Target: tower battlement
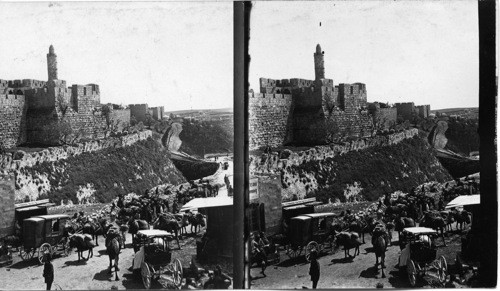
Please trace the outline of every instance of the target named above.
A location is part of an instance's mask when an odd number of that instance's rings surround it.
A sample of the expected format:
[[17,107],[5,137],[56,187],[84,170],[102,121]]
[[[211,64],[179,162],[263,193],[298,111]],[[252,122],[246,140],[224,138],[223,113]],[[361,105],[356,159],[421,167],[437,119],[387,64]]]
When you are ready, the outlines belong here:
[[103,129],[105,125],[104,117],[95,113],[101,107],[99,85],[93,84],[67,86],[66,80],[59,80],[57,73],[57,56],[54,52],[54,48],[51,44],[47,58],[48,81],[43,81],[31,79],[15,80],[6,80],[0,79],[0,140],[5,146],[10,147],[28,142],[50,143],[54,141],[45,140],[44,131],[50,129],[49,125],[53,125],[63,121],[68,122],[74,131],[82,133],[82,138],[96,138],[103,137]]

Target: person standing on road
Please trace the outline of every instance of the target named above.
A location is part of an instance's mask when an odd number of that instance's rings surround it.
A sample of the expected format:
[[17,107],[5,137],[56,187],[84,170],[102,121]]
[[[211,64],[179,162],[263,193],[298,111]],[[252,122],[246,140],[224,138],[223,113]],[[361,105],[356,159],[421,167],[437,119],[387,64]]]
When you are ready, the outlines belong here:
[[45,278],[45,282],[47,285],[46,291],[47,290],[51,290],[51,286],[53,282],[54,278],[54,269],[50,259],[52,259],[50,254],[47,254],[43,272],[43,277]]
[[311,280],[313,283],[312,289],[316,289],[319,280],[320,274],[320,266],[318,261],[317,260],[317,252],[316,250],[312,250],[310,254],[310,260],[311,260],[310,264],[309,275],[311,276]]

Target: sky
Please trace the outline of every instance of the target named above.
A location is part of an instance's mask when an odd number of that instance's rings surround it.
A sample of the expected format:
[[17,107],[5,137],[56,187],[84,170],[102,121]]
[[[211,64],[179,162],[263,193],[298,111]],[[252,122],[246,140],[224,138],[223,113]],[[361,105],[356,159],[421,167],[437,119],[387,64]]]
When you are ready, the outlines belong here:
[[68,2],[10,3],[0,2],[0,26],[3,32],[3,39],[0,43],[0,79],[10,80],[17,79],[48,80],[46,55],[50,45],[54,46],[58,64],[58,78],[67,81],[67,85],[96,83],[100,86],[101,103],[130,104],[147,103],[151,106],[164,106],[166,110],[233,108],[233,4],[229,2],[162,3],[158,2]]
[[338,1],[287,2],[253,2],[249,53],[251,58],[249,74],[250,87],[259,92],[259,78],[286,79],[295,78],[314,79],[314,63],[313,54],[318,42],[324,51],[325,77],[333,79],[335,84],[360,82],[366,84],[368,102],[413,102],[417,105],[430,104],[432,109],[479,106],[479,53],[477,1],[459,1]]

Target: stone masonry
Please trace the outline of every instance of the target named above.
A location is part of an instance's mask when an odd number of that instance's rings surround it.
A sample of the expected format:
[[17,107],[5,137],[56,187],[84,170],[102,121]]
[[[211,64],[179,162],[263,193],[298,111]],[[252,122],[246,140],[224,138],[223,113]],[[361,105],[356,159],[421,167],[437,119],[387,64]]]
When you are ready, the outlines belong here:
[[[278,147],[284,145],[311,145],[326,144],[348,138],[363,138],[372,136],[375,130],[374,125],[374,112],[369,112],[368,107],[366,85],[362,83],[344,84],[335,85],[332,79],[325,78],[324,53],[318,43],[314,54],[315,74],[315,80],[296,79],[285,79],[279,80],[263,78],[259,80],[260,93],[249,92],[249,146],[250,150],[268,147]],[[377,112],[378,116],[388,120],[387,124],[395,123],[399,112],[404,107],[388,108],[382,108],[378,107]],[[422,109],[411,109],[421,116],[426,117],[425,111],[431,110],[429,105],[424,105]]]
[[[0,80],[0,141],[4,147],[9,148],[26,143],[32,143],[53,144],[58,142],[58,133],[53,133],[58,130],[62,131],[61,124],[67,123],[77,139],[94,139],[104,137],[104,131],[106,127],[105,117],[101,113],[100,94],[99,85],[93,84],[67,86],[66,81],[58,79],[57,68],[57,57],[51,44],[47,58],[48,81],[42,81],[29,79],[19,80]],[[116,115],[118,119],[122,115]]]

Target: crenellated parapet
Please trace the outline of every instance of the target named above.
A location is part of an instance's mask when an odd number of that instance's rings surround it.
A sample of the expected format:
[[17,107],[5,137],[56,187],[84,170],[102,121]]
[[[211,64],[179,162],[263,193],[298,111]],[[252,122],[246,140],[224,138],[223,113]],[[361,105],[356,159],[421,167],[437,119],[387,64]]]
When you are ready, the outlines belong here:
[[75,85],[68,87],[66,81],[57,79],[57,56],[54,52],[54,47],[50,46],[47,56],[48,81],[43,81],[31,79],[15,80],[6,80],[0,79],[0,141],[9,148],[26,142],[47,143],[52,144],[57,137],[51,137],[49,141],[47,136],[53,136],[47,133],[57,131],[57,126],[64,122],[68,124],[81,138],[99,138],[104,136],[105,119],[101,113],[100,94],[99,86],[95,84]]

